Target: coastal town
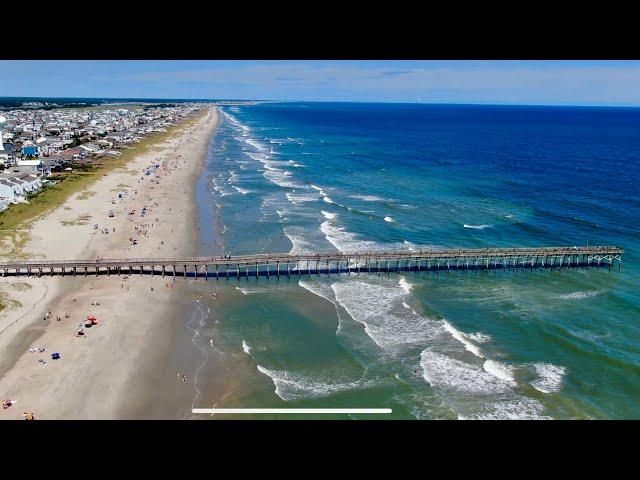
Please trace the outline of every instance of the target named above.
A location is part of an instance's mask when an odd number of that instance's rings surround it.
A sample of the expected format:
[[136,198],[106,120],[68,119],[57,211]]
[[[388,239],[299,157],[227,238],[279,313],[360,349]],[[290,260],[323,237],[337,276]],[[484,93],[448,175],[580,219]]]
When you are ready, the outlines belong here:
[[75,166],[104,162],[121,155],[123,151],[152,133],[165,132],[168,128],[201,108],[201,104],[186,103],[182,104],[146,105],[107,105],[101,108],[80,108],[34,109],[32,105],[21,105],[22,108],[5,111],[0,115],[0,213],[14,204],[28,202],[28,198],[59,180],[58,174],[73,170]]

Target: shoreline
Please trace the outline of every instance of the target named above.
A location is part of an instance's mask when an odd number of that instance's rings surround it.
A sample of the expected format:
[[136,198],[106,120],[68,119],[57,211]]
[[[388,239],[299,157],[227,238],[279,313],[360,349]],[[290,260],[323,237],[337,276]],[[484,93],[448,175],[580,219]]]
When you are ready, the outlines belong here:
[[[167,381],[176,383],[175,371],[169,370],[176,362],[168,357],[172,333],[179,327],[179,304],[184,289],[160,278],[86,278],[73,279],[29,278],[24,282],[1,281],[0,288],[21,300],[21,307],[2,311],[0,315],[0,397],[19,401],[16,405],[0,413],[0,419],[22,417],[23,411],[33,411],[38,418],[136,418],[160,393],[167,398]],[[172,249],[173,254],[192,254],[197,246],[197,207],[193,188],[203,168],[208,147],[219,121],[216,107],[206,109],[202,117],[187,125],[180,125],[173,137],[162,139],[121,166],[98,178],[91,188],[91,195],[78,199],[81,192],[73,194],[59,206],[33,222],[25,249],[35,257],[41,250],[46,258],[94,258],[99,255],[142,255],[155,256]],[[85,329],[85,336],[75,338],[74,333],[86,315],[95,315],[99,322],[97,326]],[[160,165],[153,176],[140,176],[139,171],[150,163]],[[90,227],[95,222],[106,225],[107,235]],[[17,282],[29,285],[20,292],[9,290]],[[126,191],[122,199],[114,203],[115,191]],[[61,360],[52,360],[49,354],[55,350],[61,353]],[[29,348],[46,347],[45,352],[30,353]],[[148,212],[144,219],[137,215],[145,205]],[[91,217],[91,221],[73,221],[74,214],[79,218]],[[43,322],[44,312],[52,311],[52,317]],[[107,218],[106,211],[115,210],[115,218]],[[137,237],[138,244],[132,247],[129,238]],[[135,208],[136,215],[127,214]]]

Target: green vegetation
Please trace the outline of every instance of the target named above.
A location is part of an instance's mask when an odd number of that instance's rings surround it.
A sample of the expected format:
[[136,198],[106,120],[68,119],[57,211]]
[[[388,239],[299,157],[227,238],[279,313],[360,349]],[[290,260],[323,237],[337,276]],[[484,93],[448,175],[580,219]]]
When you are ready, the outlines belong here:
[[77,198],[79,200],[85,200],[92,197],[96,195],[96,193],[91,191],[84,191],[80,193]]
[[5,298],[0,298],[0,311],[1,311],[8,308],[9,309],[19,308],[23,305],[18,301],[13,299]]
[[61,223],[64,227],[65,226],[86,225],[89,224],[89,220],[91,220],[92,216],[88,214],[83,214],[78,216],[75,220],[62,220]]
[[[117,185],[117,187],[110,190],[112,192],[120,192],[127,189],[132,188],[131,186],[126,184],[121,183]],[[126,170],[119,170],[120,173],[132,173]]]

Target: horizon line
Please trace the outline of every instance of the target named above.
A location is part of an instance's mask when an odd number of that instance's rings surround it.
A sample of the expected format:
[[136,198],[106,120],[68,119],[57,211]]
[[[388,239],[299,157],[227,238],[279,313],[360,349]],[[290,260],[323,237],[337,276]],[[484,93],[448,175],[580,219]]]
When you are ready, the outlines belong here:
[[107,96],[101,97],[63,96],[26,96],[0,96],[0,99],[68,99],[101,100],[122,100],[141,101],[150,100],[190,102],[198,103],[203,102],[207,103],[218,102],[258,102],[281,103],[333,103],[348,104],[352,103],[363,104],[385,104],[410,105],[467,106],[521,107],[544,107],[577,108],[620,108],[631,109],[640,108],[640,104],[563,104],[541,103],[506,103],[484,102],[435,102],[413,101],[357,100],[303,100],[299,99],[293,100],[234,98],[181,98],[159,97],[111,97]]

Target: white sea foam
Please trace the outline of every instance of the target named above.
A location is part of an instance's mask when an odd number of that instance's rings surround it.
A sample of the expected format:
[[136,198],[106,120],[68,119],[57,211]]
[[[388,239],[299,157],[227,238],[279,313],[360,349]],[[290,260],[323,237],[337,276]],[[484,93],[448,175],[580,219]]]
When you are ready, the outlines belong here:
[[489,228],[492,226],[487,224],[477,225],[463,224],[464,228],[475,229],[483,230],[484,229]]
[[[407,244],[403,243],[398,243],[382,244],[368,240],[359,239],[357,235],[348,231],[343,227],[336,226],[329,220],[327,220],[320,225],[320,229],[324,236],[335,248],[341,252],[378,251],[376,252],[403,251],[408,251]],[[387,265],[382,262],[381,266]]]
[[338,281],[331,286],[337,302],[343,307],[352,319],[362,324],[367,334],[377,345],[385,350],[394,352],[412,346],[424,345],[430,337],[438,332],[437,323],[425,317],[410,314],[406,309],[402,308],[402,303],[406,298],[407,293],[403,288],[392,283],[383,284],[377,283],[368,283],[361,281]]
[[336,214],[335,213],[327,212],[323,210],[321,212],[325,219],[329,220],[333,220],[336,218]]
[[338,227],[331,224],[332,223],[328,220],[320,224],[320,231],[324,234],[326,239],[338,250],[342,252],[369,251],[377,250],[379,251],[384,250],[384,246],[368,240],[359,240],[355,234],[347,231],[342,227]]
[[267,157],[261,154],[253,152],[248,151],[244,151],[243,153],[252,159],[261,163],[265,161]]
[[552,418],[541,414],[545,407],[539,401],[518,395],[517,397],[501,401],[485,404],[481,412],[465,415],[459,414],[457,419],[464,420],[547,420]]
[[385,216],[384,219],[387,222],[394,222],[394,219],[390,216]]
[[271,378],[275,387],[275,394],[285,401],[290,401],[309,398],[325,397],[343,391],[359,388],[365,388],[373,385],[373,382],[362,382],[361,380],[333,382],[331,378],[310,376],[284,370],[272,370],[259,365],[257,367],[260,372]]
[[490,336],[480,332],[475,332],[477,333],[464,334],[466,337],[478,343],[485,343],[491,340]]
[[411,242],[405,240],[403,243],[407,248],[410,251],[416,251],[416,245]]
[[330,302],[335,304],[335,295],[330,285],[321,282],[315,281],[311,281],[299,280],[299,286],[318,296],[323,298]]
[[604,292],[598,291],[578,291],[567,294],[556,295],[555,298],[563,299],[568,300],[578,300],[592,297],[597,296]]
[[244,295],[247,295],[261,293],[266,293],[269,291],[265,289],[257,289],[253,290],[239,287],[236,286],[235,289],[239,291]]
[[437,388],[452,389],[459,392],[465,392],[477,394],[492,394],[508,392],[512,390],[512,384],[484,370],[478,366],[461,361],[439,352],[430,347],[421,352],[421,364],[424,379],[432,386]]
[[286,192],[285,194],[287,198],[290,202],[295,204],[298,203],[318,201],[318,197],[312,193]]
[[359,199],[365,201],[371,202],[380,201],[385,201],[385,199],[378,196],[370,195],[350,195],[350,198]]
[[485,358],[481,351],[478,347],[468,340],[467,335],[453,327],[447,320],[443,320],[443,324],[444,328],[451,336],[462,344],[466,350],[470,352],[474,355],[480,358]]
[[279,186],[287,188],[303,188],[303,185],[297,183],[290,180],[285,172],[281,170],[271,168],[267,168],[263,174],[266,179]]
[[234,117],[223,110],[221,110],[225,118],[231,122],[236,128],[237,126],[236,132],[238,128],[239,129],[244,132],[249,132],[250,128],[247,126],[243,124]]
[[235,183],[239,178],[238,174],[234,171],[231,171],[230,170],[229,175],[228,183]]
[[306,253],[314,251],[314,245],[310,242],[304,239],[302,236],[293,234],[289,232],[285,228],[284,232],[291,242],[292,243],[292,247],[289,254],[299,254]]
[[545,393],[550,393],[559,391],[562,387],[562,384],[566,371],[565,367],[555,365],[548,363],[538,363],[533,365],[538,378],[530,384],[538,391]]
[[245,138],[244,141],[246,143],[257,149],[259,151],[265,151],[267,150],[265,146],[261,144],[256,140],[251,138]]
[[250,355],[251,349],[251,347],[247,344],[245,340],[243,338],[242,343],[242,347],[244,352],[248,355]]
[[245,195],[252,192],[253,191],[245,189],[235,186],[232,187],[237,190],[240,193],[244,195]]
[[401,276],[399,280],[399,285],[406,294],[410,293],[413,287],[413,285],[408,282],[404,276]]
[[492,360],[487,359],[483,364],[483,368],[486,372],[507,383],[514,386],[516,385],[516,381],[513,375],[513,372],[511,367],[502,363]]

